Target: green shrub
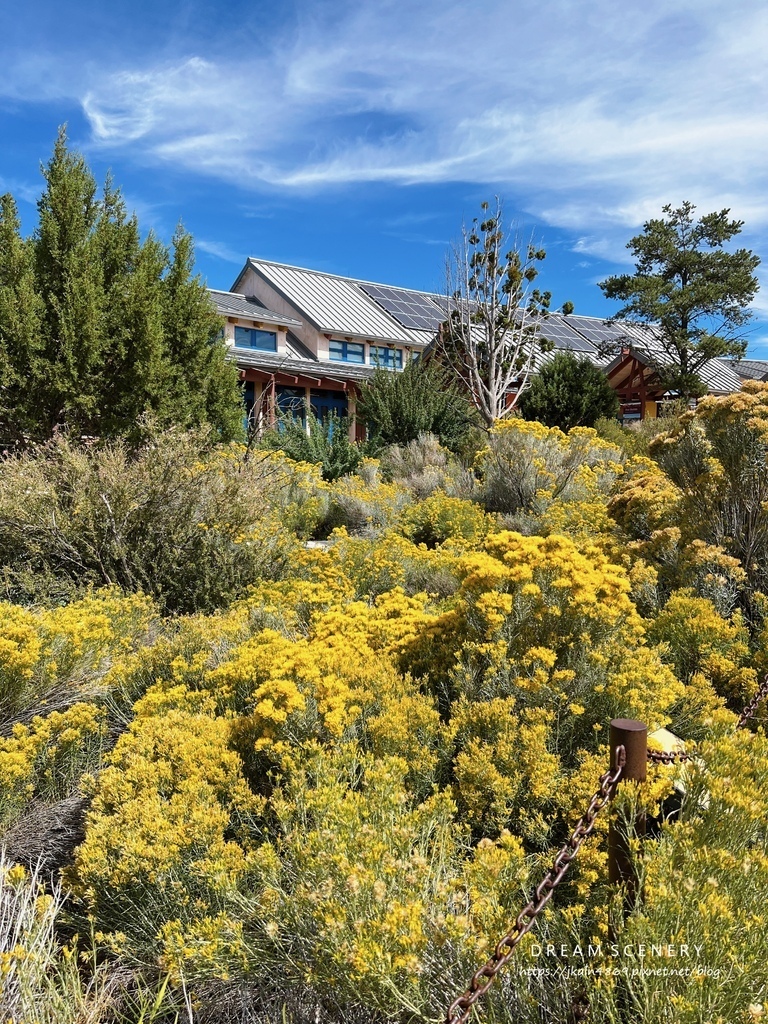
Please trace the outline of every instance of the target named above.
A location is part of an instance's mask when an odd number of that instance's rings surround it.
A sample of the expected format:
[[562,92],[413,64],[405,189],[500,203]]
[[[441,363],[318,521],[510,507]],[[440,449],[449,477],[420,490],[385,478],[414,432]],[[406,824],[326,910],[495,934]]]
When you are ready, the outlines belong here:
[[345,417],[339,417],[334,413],[320,421],[311,411],[306,410],[307,425],[292,415],[284,416],[275,428],[265,432],[259,442],[260,447],[270,450],[282,450],[292,461],[321,465],[323,480],[332,481],[356,471],[367,449],[349,440],[349,420]]
[[434,433],[445,447],[455,451],[464,444],[476,417],[472,407],[449,371],[435,362],[409,360],[401,372],[396,373],[382,368],[377,369],[372,378],[362,384],[357,402],[358,414],[366,420],[371,435],[385,445],[391,444],[406,445],[424,433]]
[[118,585],[125,590],[152,594],[164,611],[183,612],[221,607],[244,591],[253,580],[280,576],[290,562],[296,541],[280,522],[278,472],[268,457],[244,463],[242,446],[213,446],[206,435],[172,430],[153,438],[132,456],[122,440],[91,447],[77,447],[65,438],[57,438],[27,454],[0,459],[0,594],[20,603],[49,600],[48,584],[53,578],[70,595],[90,586]]
[[548,426],[566,430],[576,426],[593,427],[600,417],[613,417],[618,414],[619,404],[617,395],[610,385],[604,372],[597,367],[586,357],[578,358],[569,352],[556,352],[531,380],[530,385],[521,395],[518,405],[519,410],[526,419],[538,421]]

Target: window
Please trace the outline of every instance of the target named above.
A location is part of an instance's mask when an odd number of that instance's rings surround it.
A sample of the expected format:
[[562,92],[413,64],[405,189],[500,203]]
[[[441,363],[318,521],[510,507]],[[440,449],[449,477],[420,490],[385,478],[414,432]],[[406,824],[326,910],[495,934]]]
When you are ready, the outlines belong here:
[[402,369],[403,361],[403,354],[402,349],[398,349],[381,346],[371,346],[371,363],[383,367],[391,369]]
[[255,393],[255,385],[253,381],[245,381],[243,390],[244,392],[243,396],[245,408],[244,425],[246,432],[254,419]]
[[365,364],[365,344],[333,340],[329,344],[329,356],[331,360]]
[[348,402],[346,393],[342,392],[320,389],[312,389],[310,395],[310,404],[313,414],[320,420],[324,420],[334,413],[340,418],[348,415]]
[[235,347],[242,348],[247,348],[273,352],[277,352],[277,337],[276,332],[235,326]]
[[288,417],[295,420],[300,420],[302,424],[306,424],[306,394],[305,389],[285,386],[276,386],[276,410],[279,415]]

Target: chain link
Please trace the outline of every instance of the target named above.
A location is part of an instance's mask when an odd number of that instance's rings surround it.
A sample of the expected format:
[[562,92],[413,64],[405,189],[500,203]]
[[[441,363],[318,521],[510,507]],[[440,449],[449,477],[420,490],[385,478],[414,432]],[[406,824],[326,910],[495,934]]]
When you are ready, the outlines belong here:
[[[518,915],[510,931],[498,943],[490,959],[473,975],[468,989],[451,1004],[446,1015],[445,1024],[465,1024],[474,1006],[486,993],[499,973],[511,959],[518,944],[531,929],[563,879],[585,839],[591,834],[599,813],[612,798],[626,762],[626,751],[622,745],[615,749],[616,766],[600,777],[598,792],[594,794],[584,815],[579,820],[566,844],[561,848],[544,877],[535,890],[533,898]],[[650,763],[668,765],[692,761],[692,755],[682,751],[665,751],[647,750],[647,759]],[[754,716],[761,701],[768,696],[768,674],[758,690],[743,710],[738,720],[737,728],[741,728]]]
[[665,751],[647,750],[647,762],[666,765],[689,762],[693,756],[683,751]]
[[[737,728],[743,728],[754,716],[760,704],[768,695],[768,675],[766,675],[756,692],[741,713],[737,722]],[[689,762],[694,756],[683,751],[665,751],[647,750],[647,762],[666,765]]]
[[750,701],[743,710],[740,716],[737,724],[737,728],[742,728],[754,715],[760,703],[768,694],[768,674],[764,679],[757,691]]
[[534,896],[528,904],[518,915],[511,930],[499,941],[490,959],[474,975],[466,992],[453,1001],[446,1014],[446,1024],[465,1024],[476,1002],[488,991],[499,972],[511,959],[517,946],[525,934],[530,931],[539,915],[552,897],[554,891],[563,879],[585,839],[591,834],[599,813],[612,798],[626,762],[626,751],[622,745],[615,748],[615,766],[600,777],[598,790],[593,796],[585,813],[578,821],[569,839],[557,854],[551,866],[535,890]]

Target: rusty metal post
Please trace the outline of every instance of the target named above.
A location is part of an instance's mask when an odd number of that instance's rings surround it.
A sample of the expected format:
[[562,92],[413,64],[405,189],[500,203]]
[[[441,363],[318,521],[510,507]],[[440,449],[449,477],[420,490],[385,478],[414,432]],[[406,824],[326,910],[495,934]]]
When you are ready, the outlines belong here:
[[[615,719],[610,722],[610,745],[612,764],[615,759],[615,750],[622,745],[626,752],[626,760],[620,781],[644,782],[646,778],[647,752],[647,727],[643,722],[627,719]],[[609,827],[608,854],[609,882],[614,883],[625,883],[627,887],[628,908],[634,904],[637,886],[637,879],[633,870],[627,837],[623,835],[612,821]],[[641,837],[645,834],[645,814],[642,810],[637,816],[635,822],[635,834]]]

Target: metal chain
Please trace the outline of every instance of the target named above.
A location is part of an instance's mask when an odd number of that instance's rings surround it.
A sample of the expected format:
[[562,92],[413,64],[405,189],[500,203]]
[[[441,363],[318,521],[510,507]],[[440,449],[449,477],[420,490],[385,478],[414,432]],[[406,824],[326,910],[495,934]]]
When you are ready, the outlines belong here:
[[737,728],[742,728],[754,715],[760,703],[768,694],[768,674],[763,681],[755,694],[743,710],[740,716],[737,724]]
[[692,755],[682,751],[665,751],[647,750],[647,762],[668,765],[678,763],[684,763],[692,760]]
[[499,941],[490,959],[474,975],[467,990],[449,1006],[446,1016],[446,1024],[465,1024],[475,1003],[487,992],[500,970],[510,961],[519,942],[532,928],[537,918],[551,898],[555,889],[563,879],[584,841],[592,833],[598,814],[612,798],[626,762],[626,752],[624,746],[619,746],[615,748],[615,767],[602,775],[599,781],[599,789],[593,796],[585,813],[579,820],[566,844],[561,848],[544,877],[535,890],[534,896],[528,904],[518,915],[511,930]]
[[[753,718],[760,704],[768,695],[768,675],[766,675],[756,692],[740,714],[736,728],[743,728],[749,720]],[[692,761],[692,755],[682,751],[663,751],[647,750],[647,760],[652,763],[667,765]]]

